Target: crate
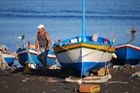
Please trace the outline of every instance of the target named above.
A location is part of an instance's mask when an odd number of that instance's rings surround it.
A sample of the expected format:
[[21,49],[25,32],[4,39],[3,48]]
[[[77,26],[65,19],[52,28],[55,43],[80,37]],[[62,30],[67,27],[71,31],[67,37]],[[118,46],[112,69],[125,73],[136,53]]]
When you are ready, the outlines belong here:
[[80,85],[80,93],[99,93],[100,91],[100,85],[96,85],[98,84],[94,85]]

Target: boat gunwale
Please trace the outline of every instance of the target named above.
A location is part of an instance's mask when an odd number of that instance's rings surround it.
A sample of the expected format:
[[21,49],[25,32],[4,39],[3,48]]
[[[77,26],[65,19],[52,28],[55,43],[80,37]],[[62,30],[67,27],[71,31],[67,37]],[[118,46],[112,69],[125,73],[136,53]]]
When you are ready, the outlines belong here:
[[[28,53],[26,54],[31,54],[38,55],[38,53],[32,50],[23,50],[23,51],[16,54],[20,55],[24,54]],[[56,56],[54,55],[48,54],[47,58],[51,58],[56,59]]]
[[64,52],[70,50],[72,50],[78,48],[87,48],[100,51],[105,51],[106,52],[113,53],[115,50],[115,48],[111,46],[95,45],[96,44],[94,44],[80,43],[74,43],[76,44],[71,44],[57,47],[54,47],[54,50],[56,54],[59,53]]
[[140,51],[140,47],[135,46],[130,44],[126,44],[124,45],[116,46],[115,49],[118,50],[116,49],[126,48],[130,48]]

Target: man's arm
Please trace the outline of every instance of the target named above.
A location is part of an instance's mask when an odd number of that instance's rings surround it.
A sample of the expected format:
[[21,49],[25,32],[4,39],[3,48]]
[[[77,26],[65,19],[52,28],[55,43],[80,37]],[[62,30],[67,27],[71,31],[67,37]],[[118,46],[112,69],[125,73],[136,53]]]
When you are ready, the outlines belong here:
[[38,39],[36,35],[35,47],[35,50],[38,50],[38,46],[39,42],[38,44]]
[[51,46],[51,41],[48,33],[46,31],[46,36],[45,34],[46,38],[47,42],[48,40],[48,44],[46,50],[49,50],[50,44]]

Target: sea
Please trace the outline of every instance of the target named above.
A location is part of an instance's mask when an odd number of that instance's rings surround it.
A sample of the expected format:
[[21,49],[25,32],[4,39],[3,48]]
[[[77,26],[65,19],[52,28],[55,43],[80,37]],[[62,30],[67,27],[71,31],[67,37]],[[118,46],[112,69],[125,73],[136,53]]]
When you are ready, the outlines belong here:
[[[48,32],[52,41],[52,42],[56,42],[58,40],[63,40],[72,37],[77,36],[81,36],[82,24],[82,0],[0,0],[0,43],[5,45],[10,49],[8,50],[12,52],[16,51],[17,47],[17,45],[22,41],[17,38],[20,36],[25,35],[25,42],[26,44],[29,40],[33,45],[35,42],[35,40],[37,32],[37,26],[40,24],[44,24],[47,32]],[[109,39],[114,38],[115,38],[115,45],[123,44],[129,41],[131,38],[130,32],[132,27],[136,27],[137,31],[135,41],[134,39],[133,44],[140,46],[140,0],[85,0],[86,2],[86,33],[87,35],[91,35],[98,34],[98,35]]]

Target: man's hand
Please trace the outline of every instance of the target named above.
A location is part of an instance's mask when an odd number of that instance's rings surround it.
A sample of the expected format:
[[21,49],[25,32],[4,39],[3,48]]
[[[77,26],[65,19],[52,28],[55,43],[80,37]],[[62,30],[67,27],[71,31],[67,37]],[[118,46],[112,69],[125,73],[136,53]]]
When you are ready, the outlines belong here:
[[49,49],[49,47],[47,47],[46,50],[47,52]]
[[36,48],[35,49],[36,52],[40,50]]

